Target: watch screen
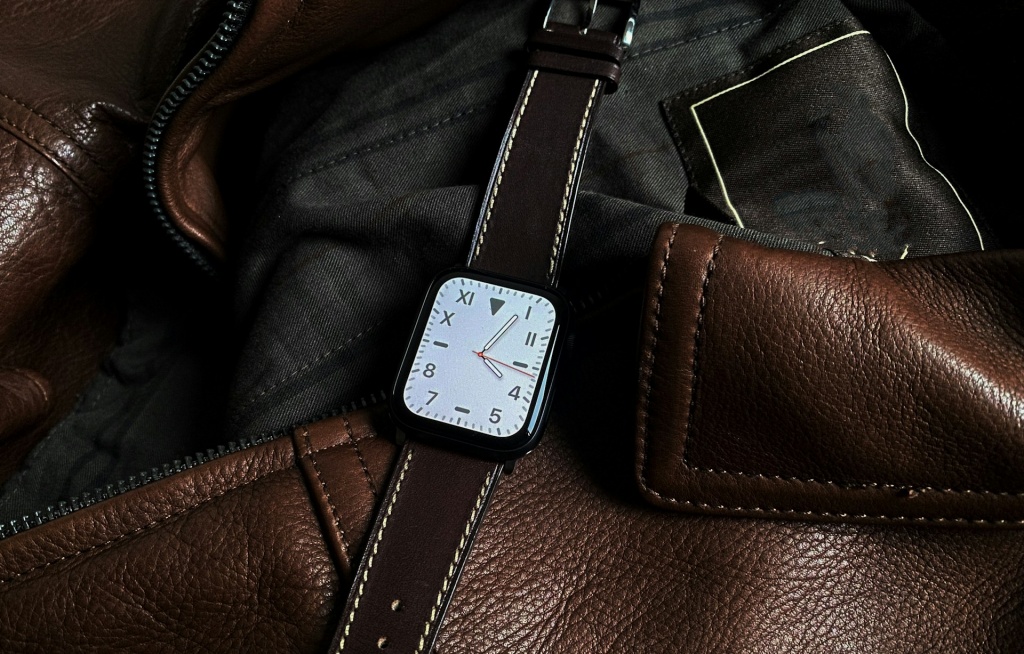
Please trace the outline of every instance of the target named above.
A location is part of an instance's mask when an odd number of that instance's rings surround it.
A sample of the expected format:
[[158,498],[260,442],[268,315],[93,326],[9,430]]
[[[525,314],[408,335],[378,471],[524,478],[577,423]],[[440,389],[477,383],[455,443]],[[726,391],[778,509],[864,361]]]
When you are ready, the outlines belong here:
[[520,431],[526,423],[556,324],[556,309],[548,299],[532,293],[466,277],[453,277],[441,285],[435,297],[402,393],[406,407],[417,415],[494,436],[510,436]]

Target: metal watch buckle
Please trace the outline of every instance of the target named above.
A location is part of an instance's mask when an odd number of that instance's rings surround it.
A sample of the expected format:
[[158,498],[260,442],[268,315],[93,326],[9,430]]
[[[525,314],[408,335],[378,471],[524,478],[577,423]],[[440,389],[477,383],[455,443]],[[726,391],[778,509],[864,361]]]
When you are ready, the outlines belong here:
[[[640,0],[588,0],[582,23],[578,26],[582,33],[586,34],[588,30],[592,28],[599,6],[611,5],[621,8],[624,21],[621,33],[620,42],[623,49],[627,49],[631,45],[640,4]],[[543,22],[542,27],[546,29],[555,6],[561,0],[551,0]]]

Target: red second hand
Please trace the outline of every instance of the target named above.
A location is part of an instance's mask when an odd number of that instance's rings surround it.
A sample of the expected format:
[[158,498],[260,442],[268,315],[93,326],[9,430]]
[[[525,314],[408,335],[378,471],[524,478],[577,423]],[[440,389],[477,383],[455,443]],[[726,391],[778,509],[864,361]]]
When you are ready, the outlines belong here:
[[483,359],[489,360],[495,363],[503,366],[512,370],[528,376],[532,378],[536,376],[518,368],[501,361],[493,358],[481,352],[474,351],[474,354]]

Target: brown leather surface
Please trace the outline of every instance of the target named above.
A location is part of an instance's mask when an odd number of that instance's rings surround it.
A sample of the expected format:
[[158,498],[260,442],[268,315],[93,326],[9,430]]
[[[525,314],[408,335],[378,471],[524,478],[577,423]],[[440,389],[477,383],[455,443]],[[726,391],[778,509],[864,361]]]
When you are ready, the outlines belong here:
[[[590,410],[555,422],[542,445],[498,489],[443,627],[438,652],[758,651],[1017,652],[1024,641],[1024,539],[1018,530],[931,524],[816,522],[775,513],[775,519],[678,513],[645,502],[636,491],[628,425],[611,404],[589,399]],[[1020,256],[1017,252],[931,259],[868,268],[845,260],[802,259],[687,230],[693,261],[667,270],[660,294],[687,319],[688,330],[658,325],[662,343],[686,340],[673,370],[661,367],[672,395],[646,408],[677,420],[688,414],[687,373],[691,389],[701,392],[702,413],[692,418],[705,439],[693,454],[702,464],[731,468],[729,483],[683,488],[688,492],[731,494],[756,467],[777,475],[830,474],[854,491],[873,476],[923,498],[934,492],[917,488],[932,479],[948,484],[984,482],[985,490],[1012,495],[1019,479]],[[378,416],[365,412],[314,424],[294,434],[218,460],[0,541],[0,651],[324,652],[349,582],[346,564],[365,541],[374,507],[395,455]],[[89,239],[88,217],[112,178],[94,170],[108,129],[132,131],[147,98],[118,94],[146,75],[134,66],[161,66],[158,55],[175,49],[163,38],[190,20],[190,5],[146,2],[13,4],[4,14],[10,36],[0,43],[0,343],[40,319],[38,310]],[[46,411],[40,374],[6,367],[0,382],[9,390],[1,405],[15,427]],[[60,33],[67,59],[50,60],[37,90],[38,45]],[[702,377],[692,388],[693,350],[706,373],[713,360],[720,374]],[[952,516],[963,510],[965,499],[934,504]],[[813,502],[844,502],[839,495],[805,493]],[[814,420],[818,444],[794,422]],[[842,402],[822,406],[818,395],[830,389]],[[740,403],[731,384],[738,376],[748,404]],[[776,491],[758,485],[743,491],[761,497]],[[863,293],[888,303],[881,316]],[[790,414],[763,413],[769,405],[789,406]],[[656,462],[678,473],[679,458]],[[876,440],[893,428],[898,444]],[[777,329],[780,312],[795,329]],[[665,432],[665,443],[690,434]],[[680,477],[666,471],[667,491]],[[818,377],[803,379],[810,360]],[[818,421],[819,412],[843,417]]]
[[469,260],[470,267],[532,281],[544,285],[555,285],[561,259],[568,238],[575,199],[593,120],[610,79],[617,82],[622,51],[614,34],[593,30],[582,36],[576,28],[554,24],[531,39],[531,67],[502,144],[482,207]]
[[649,275],[640,402],[637,466],[641,488],[655,504],[682,510],[753,515],[794,515],[808,519],[932,521],[1024,526],[1024,260],[1021,251],[978,253],[881,263],[772,250],[693,227],[666,224],[659,233]]
[[[355,443],[366,436],[370,414],[364,413],[348,423],[343,418],[297,433],[295,440],[283,438],[225,457],[75,513],[0,542],[0,643],[4,652],[74,651],[79,652],[239,652],[323,652],[330,637],[336,599],[344,597],[335,562],[312,498],[320,484],[297,464],[295,445],[306,459],[315,458],[322,474],[351,512],[364,497],[363,520],[368,523],[372,497],[361,474],[349,477],[344,459],[358,460]],[[391,464],[391,456],[366,459],[378,475]],[[353,535],[360,538],[366,524],[355,521]]]
[[[436,650],[445,654],[480,652],[707,651],[740,652],[1015,652],[1024,635],[1024,538],[1019,531],[907,525],[844,524],[687,515],[650,506],[636,492],[630,461],[629,416],[597,411],[573,425],[553,424],[539,448],[521,461],[497,490],[449,610]],[[295,434],[215,461],[0,542],[0,642],[5,652],[247,651],[323,653],[349,583],[338,573],[326,532],[345,532],[353,543],[366,539],[375,489],[380,494],[396,448],[374,432],[389,429],[376,414],[361,412],[298,429]],[[327,518],[315,498],[324,496],[322,481],[338,512]],[[297,464],[295,451],[309,459],[309,442],[320,474]]]
[[260,0],[255,6],[240,39],[220,66],[180,108],[166,132],[158,161],[161,200],[171,218],[183,232],[215,255],[223,256],[228,227],[217,182],[214,176],[216,147],[223,131],[223,108],[236,100],[265,87],[334,52],[370,48],[385,44],[421,26],[455,7],[460,0],[404,0],[388,2],[370,2],[363,0]]
[[[96,315],[102,301],[86,301],[91,282],[74,269],[91,241],[97,214],[103,210],[141,138],[142,129],[183,53],[184,39],[205,2],[160,2],[148,0],[29,2],[0,1],[3,31],[0,41],[0,341],[0,367],[31,368],[51,386],[53,410],[36,412],[35,434],[42,432],[46,418],[67,410],[84,381],[91,376],[111,338],[110,319]],[[0,444],[0,459],[10,468],[27,448],[24,437],[17,446]],[[16,385],[11,379],[5,390],[13,403],[33,392],[34,383]],[[64,301],[70,296],[77,298],[71,307]],[[14,427],[0,425],[0,431],[11,431]]]
[[686,515],[643,506],[632,487],[632,471],[623,451],[617,424],[597,415],[584,426],[551,426],[545,440],[498,488],[449,611],[437,650],[445,654],[480,652],[838,652],[1015,652],[1024,640],[1024,538],[1019,532],[774,521]]

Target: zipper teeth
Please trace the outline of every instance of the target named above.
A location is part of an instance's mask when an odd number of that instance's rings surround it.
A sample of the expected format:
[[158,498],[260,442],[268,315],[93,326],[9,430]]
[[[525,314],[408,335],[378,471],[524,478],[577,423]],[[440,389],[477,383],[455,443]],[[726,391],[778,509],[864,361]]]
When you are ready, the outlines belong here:
[[277,435],[273,434],[253,439],[243,439],[213,448],[148,470],[119,481],[95,489],[91,492],[86,492],[77,497],[48,506],[47,508],[0,525],[0,540],[66,515],[172,475],[236,452],[247,449],[268,441]]
[[216,273],[216,267],[209,257],[182,235],[168,215],[159,197],[156,175],[158,153],[161,142],[172,117],[197,88],[218,66],[237,39],[252,7],[252,0],[229,0],[221,22],[212,38],[208,43],[196,62],[179,83],[164,99],[155,112],[144,141],[143,150],[143,181],[145,193],[150,206],[168,235],[200,269],[212,276]]
[[252,438],[243,438],[146,470],[122,480],[99,487],[68,500],[59,502],[44,509],[0,525],[0,540],[17,534],[146,485],[235,453],[255,447],[287,434],[299,426],[375,405],[385,401],[389,394],[385,391],[380,390],[344,405],[341,409],[302,420],[277,431]]

